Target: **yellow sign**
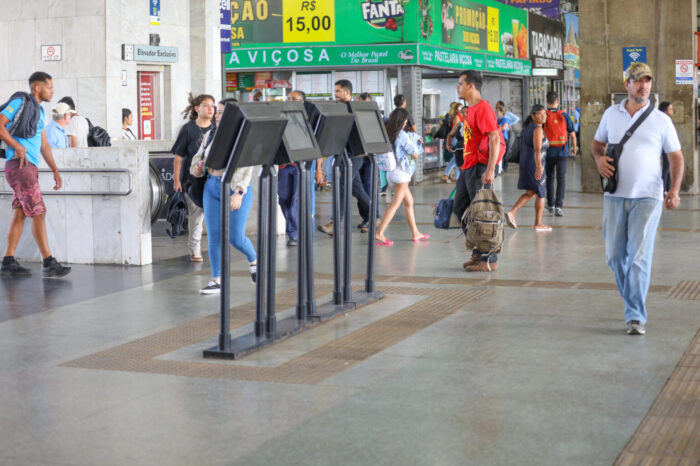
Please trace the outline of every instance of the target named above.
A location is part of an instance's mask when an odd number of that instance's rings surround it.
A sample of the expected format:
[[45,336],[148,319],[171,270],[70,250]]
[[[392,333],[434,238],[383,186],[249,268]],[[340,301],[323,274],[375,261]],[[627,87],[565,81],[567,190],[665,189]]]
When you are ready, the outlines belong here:
[[287,43],[310,42],[335,42],[335,2],[326,0],[283,0],[283,42]]
[[489,52],[500,53],[500,42],[499,19],[499,8],[488,7],[488,26],[487,30],[488,50]]

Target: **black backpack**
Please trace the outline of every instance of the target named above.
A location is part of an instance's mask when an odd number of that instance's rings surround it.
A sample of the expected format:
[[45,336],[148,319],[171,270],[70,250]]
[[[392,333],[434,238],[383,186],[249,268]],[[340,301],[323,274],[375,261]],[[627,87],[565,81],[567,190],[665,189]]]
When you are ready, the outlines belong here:
[[171,229],[166,229],[166,234],[172,239],[181,234],[184,230],[184,226],[187,215],[187,205],[182,191],[175,191],[171,196],[166,205],[166,222],[170,225]]
[[89,126],[88,138],[88,147],[106,147],[111,146],[111,139],[109,135],[105,129],[99,126],[94,126],[89,119],[86,118]]

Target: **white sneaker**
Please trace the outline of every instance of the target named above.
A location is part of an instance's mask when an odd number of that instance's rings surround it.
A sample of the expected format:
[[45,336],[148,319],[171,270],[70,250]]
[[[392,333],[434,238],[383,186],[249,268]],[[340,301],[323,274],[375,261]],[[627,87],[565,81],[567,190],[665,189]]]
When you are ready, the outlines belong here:
[[202,294],[215,294],[220,293],[221,285],[213,280],[211,280],[207,285],[207,286],[198,291]]

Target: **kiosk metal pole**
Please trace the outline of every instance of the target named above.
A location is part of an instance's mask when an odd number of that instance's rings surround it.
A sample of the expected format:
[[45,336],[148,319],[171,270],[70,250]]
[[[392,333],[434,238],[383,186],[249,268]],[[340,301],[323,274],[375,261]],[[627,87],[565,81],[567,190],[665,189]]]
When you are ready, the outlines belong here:
[[307,203],[306,216],[306,242],[305,249],[306,255],[307,289],[307,307],[306,311],[309,318],[317,317],[316,310],[314,283],[315,278],[314,275],[313,250],[313,218],[312,213],[314,208],[311,195],[314,188],[315,190],[315,182],[311,171],[307,170],[305,176],[305,184],[306,188],[305,199]]
[[353,179],[353,162],[345,149],[344,153],[345,165],[345,172],[344,185],[345,189],[344,196],[344,214],[345,218],[344,231],[344,276],[343,301],[348,303],[352,299],[351,276],[351,244],[352,224],[351,215],[352,211],[351,200],[351,194]]
[[309,214],[307,192],[308,187],[307,172],[304,162],[297,162],[298,184],[298,242],[297,246],[298,250],[297,302],[296,313],[297,320],[301,321],[306,320],[308,300],[307,298],[308,288],[307,282],[308,278],[307,248],[308,224],[307,220]]
[[342,267],[340,235],[341,221],[341,192],[340,188],[341,178],[341,167],[344,163],[343,159],[340,155],[336,155],[333,167],[333,176],[332,195],[333,193],[332,205],[333,211],[332,216],[334,232],[333,237],[334,280],[333,302],[336,306],[343,304],[342,278]]
[[267,239],[265,274],[262,278],[266,283],[265,287],[266,291],[266,337],[273,338],[276,334],[275,297],[276,248],[276,220],[277,212],[276,208],[277,200],[277,175],[272,163],[268,168],[269,173],[268,200],[268,230],[263,232]]
[[[229,183],[236,168],[233,162],[233,157],[229,156],[227,164],[223,174],[220,180],[220,208],[221,222],[220,231],[221,265],[220,316],[219,352],[231,352],[230,319],[230,255],[229,242],[230,220],[230,190]],[[246,123],[244,122],[235,142],[230,155],[234,153],[239,142],[241,134],[245,129]]]
[[265,323],[266,283],[265,276],[266,266],[265,259],[268,255],[266,250],[267,248],[266,234],[268,230],[269,191],[270,175],[270,165],[264,165],[259,177],[258,210],[258,230],[257,247],[258,251],[257,266],[256,289],[256,312],[254,326],[254,330],[255,336],[259,338],[265,336]]
[[367,262],[367,275],[365,285],[365,291],[372,294],[375,290],[374,273],[375,243],[376,219],[378,200],[378,167],[375,156],[370,154],[369,157],[371,165],[371,181],[370,204],[370,215],[368,236],[369,235]]
[[220,186],[220,195],[221,203],[220,208],[221,222],[220,231],[221,239],[220,243],[221,251],[221,279],[220,320],[220,324],[219,347],[220,351],[231,351],[230,320],[230,252],[229,248],[230,212],[230,190],[229,183],[225,182],[226,176],[222,176]]

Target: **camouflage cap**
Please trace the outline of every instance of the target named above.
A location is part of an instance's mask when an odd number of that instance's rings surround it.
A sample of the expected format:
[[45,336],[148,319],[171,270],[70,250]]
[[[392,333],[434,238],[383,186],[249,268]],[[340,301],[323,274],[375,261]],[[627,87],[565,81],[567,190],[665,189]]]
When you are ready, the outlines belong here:
[[646,76],[653,80],[654,79],[653,75],[652,70],[648,64],[640,62],[636,62],[631,64],[625,72],[625,80],[638,80]]

